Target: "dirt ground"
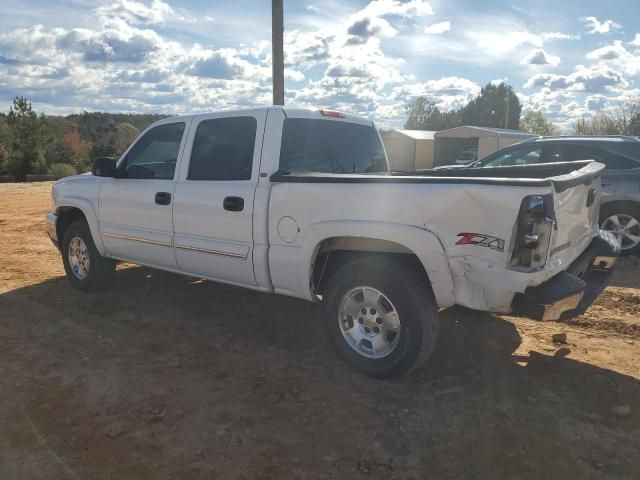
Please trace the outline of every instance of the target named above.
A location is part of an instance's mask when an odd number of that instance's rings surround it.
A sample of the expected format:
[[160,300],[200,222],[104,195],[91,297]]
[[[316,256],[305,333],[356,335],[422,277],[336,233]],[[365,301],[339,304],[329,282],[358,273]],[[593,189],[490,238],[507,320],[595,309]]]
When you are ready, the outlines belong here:
[[[407,378],[393,382],[374,381],[350,372],[334,355],[321,330],[319,306],[288,298],[262,294],[127,265],[119,266],[116,285],[105,293],[86,295],[73,290],[63,276],[62,260],[45,235],[43,217],[49,206],[50,184],[1,184],[0,193],[0,479],[315,479],[550,478],[639,479],[640,471],[640,262],[635,257],[622,260],[612,284],[585,315],[568,323],[544,323],[454,309],[443,312],[440,343],[429,365]],[[552,334],[566,333],[566,343],[553,343]]]

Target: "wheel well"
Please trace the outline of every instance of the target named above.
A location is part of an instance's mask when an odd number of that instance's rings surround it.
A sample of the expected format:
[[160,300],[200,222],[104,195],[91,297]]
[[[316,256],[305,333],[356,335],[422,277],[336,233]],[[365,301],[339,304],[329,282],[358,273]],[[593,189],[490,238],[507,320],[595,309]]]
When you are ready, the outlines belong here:
[[[617,200],[602,204],[600,208],[600,215],[601,215],[603,210],[615,210],[621,208],[625,208],[623,207],[634,209],[640,213],[640,203],[632,201],[624,200]],[[599,221],[603,220],[602,216],[599,217]]]
[[85,221],[86,223],[86,218],[83,212],[79,209],[75,207],[60,207],[57,211],[59,216],[56,225],[56,232],[58,240],[58,245],[61,247],[64,232],[69,225],[77,221]]
[[360,237],[333,237],[324,240],[317,246],[311,267],[311,288],[315,295],[322,295],[329,279],[339,267],[359,257],[363,258],[376,256],[378,260],[382,259],[386,261],[405,264],[413,269],[430,285],[429,277],[421,261],[413,251],[402,245],[391,241]]

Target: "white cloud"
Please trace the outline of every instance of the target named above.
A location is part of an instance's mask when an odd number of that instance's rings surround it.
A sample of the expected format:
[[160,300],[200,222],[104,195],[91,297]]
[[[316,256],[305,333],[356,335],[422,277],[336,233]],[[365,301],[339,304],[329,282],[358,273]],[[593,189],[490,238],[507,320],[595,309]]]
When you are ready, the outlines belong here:
[[170,5],[161,0],[152,0],[149,5],[135,0],[118,0],[113,3],[101,6],[96,9],[96,13],[100,18],[105,19],[115,18],[124,20],[130,24],[155,24],[162,23],[176,15],[176,13]]
[[305,75],[301,72],[297,70],[288,68],[286,68],[284,72],[286,78],[296,82],[300,82],[305,80]]
[[437,23],[425,27],[424,32],[428,34],[441,34],[447,32],[451,30],[451,25],[450,21],[445,21]]
[[501,31],[497,29],[493,30],[468,31],[467,36],[473,47],[477,47],[483,51],[485,55],[503,57],[508,53],[516,49],[521,46],[526,45],[542,48],[543,44],[543,40],[537,35],[525,30],[509,31]]
[[420,0],[398,1],[400,0],[374,0],[361,10],[361,14],[365,16],[369,15],[379,17],[389,15],[397,15],[407,17],[430,15],[434,13],[430,3]]
[[544,41],[551,40],[575,40],[580,38],[580,34],[570,34],[562,32],[545,32],[540,35]]
[[640,52],[631,52],[626,49],[620,40],[615,40],[612,44],[602,47],[587,53],[586,58],[600,62],[625,73],[632,76],[637,75],[640,71]]
[[585,25],[587,29],[586,33],[591,34],[605,34],[623,27],[620,24],[612,20],[599,21],[597,17],[593,16],[589,16],[587,17],[581,17],[580,19]]
[[[244,18],[234,24],[233,18],[214,8],[202,12],[196,29],[184,24],[193,17],[169,0],[99,0],[103,4],[84,17],[79,14],[78,21],[0,31],[0,99],[7,100],[13,93],[25,95],[48,112],[91,110],[180,113],[271,104],[271,49],[268,30],[261,31],[256,20],[248,28]],[[421,65],[418,80],[409,69],[441,57],[463,64],[485,67],[473,70],[477,80],[509,75],[519,79],[520,72],[529,72],[533,69],[519,67],[520,62],[539,67],[560,65],[557,44],[550,49],[547,43],[573,40],[580,35],[560,32],[547,32],[507,14],[452,18],[456,28],[451,31],[451,21],[429,22],[423,18],[434,14],[431,4],[422,0],[375,0],[355,11],[337,0],[323,0],[292,21],[285,33],[285,74],[287,81],[286,103],[310,108],[331,107],[376,118],[382,125],[400,125],[406,117],[404,105],[419,94],[432,99],[442,110],[458,109],[479,94],[480,84],[463,76],[431,77]],[[613,41],[586,54],[592,66],[579,66],[563,76],[539,72],[526,82],[527,95],[518,94],[525,107],[545,111],[560,124],[575,112],[601,108],[605,98],[615,99],[630,91],[631,76],[640,72],[640,33],[630,42]],[[198,29],[210,27],[215,20],[216,39],[203,39]],[[220,48],[219,38],[237,48]],[[247,36],[237,41],[241,29]]]
[[601,94],[597,94],[595,95],[590,95],[585,98],[585,102],[584,104],[587,109],[591,111],[600,111],[605,109],[609,105],[610,101],[609,97]]
[[479,94],[481,89],[479,85],[473,81],[460,77],[452,76],[450,77],[444,77],[437,80],[430,80],[423,82],[408,84],[394,88],[393,91],[393,97],[401,101],[407,101],[412,98],[423,96],[435,102],[436,106],[443,110],[457,109],[465,105]]
[[546,52],[542,49],[534,49],[529,52],[522,62],[523,64],[536,65],[550,65],[555,66],[559,65],[561,61],[560,57],[550,54]]
[[622,41],[616,40],[613,44],[605,46],[590,52],[586,55],[586,58],[596,60],[613,60],[628,57],[629,53],[622,44]]
[[525,83],[524,88],[544,88],[552,90],[580,91],[594,93],[599,93],[616,88],[618,89],[627,87],[628,83],[621,72],[617,71],[606,65],[600,64],[588,66],[578,65],[573,73],[567,75],[563,75],[543,73],[534,75]]

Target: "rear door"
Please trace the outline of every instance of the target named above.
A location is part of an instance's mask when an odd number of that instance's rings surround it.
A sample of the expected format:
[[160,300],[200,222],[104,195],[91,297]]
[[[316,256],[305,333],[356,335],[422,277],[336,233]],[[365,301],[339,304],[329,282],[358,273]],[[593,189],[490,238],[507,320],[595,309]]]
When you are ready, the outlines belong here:
[[252,223],[255,191],[258,182],[260,155],[267,110],[255,110],[240,114],[222,113],[195,117],[191,126],[183,163],[175,190],[173,213],[175,254],[179,268],[186,273],[243,285],[256,285],[252,260],[253,238]]

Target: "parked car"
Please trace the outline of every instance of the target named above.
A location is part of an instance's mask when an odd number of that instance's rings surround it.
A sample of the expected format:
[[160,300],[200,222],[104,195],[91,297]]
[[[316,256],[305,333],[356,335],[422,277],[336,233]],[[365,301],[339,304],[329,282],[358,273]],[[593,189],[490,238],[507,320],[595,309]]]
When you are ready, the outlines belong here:
[[455,165],[467,165],[476,161],[477,159],[477,149],[467,149],[460,152],[457,157],[455,161]]
[[84,291],[100,289],[112,278],[117,260],[321,303],[325,306],[324,324],[340,355],[357,370],[373,377],[388,378],[406,374],[424,363],[434,350],[439,331],[438,310],[457,304],[480,310],[518,313],[541,319],[554,319],[584,311],[607,282],[619,251],[615,239],[597,228],[597,213],[603,165],[588,161],[517,167],[486,177],[484,169],[469,169],[453,179],[435,172],[424,177],[391,174],[379,134],[371,121],[337,112],[274,107],[250,110],[165,118],[146,129],[118,161],[107,158],[96,159],[91,174],[64,178],[53,185],[51,210],[46,217],[49,235],[59,247],[67,277],[73,287]]
[[602,229],[612,232],[620,242],[622,254],[640,254],[640,141],[637,137],[615,136],[601,136],[599,137],[541,137],[528,140],[505,148],[467,166],[474,168],[519,165],[592,159],[604,164],[606,168],[602,176],[602,184],[603,192],[599,217],[599,222]]

